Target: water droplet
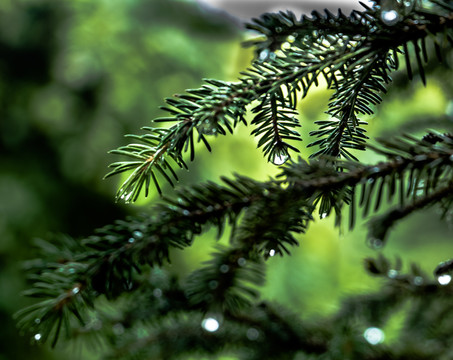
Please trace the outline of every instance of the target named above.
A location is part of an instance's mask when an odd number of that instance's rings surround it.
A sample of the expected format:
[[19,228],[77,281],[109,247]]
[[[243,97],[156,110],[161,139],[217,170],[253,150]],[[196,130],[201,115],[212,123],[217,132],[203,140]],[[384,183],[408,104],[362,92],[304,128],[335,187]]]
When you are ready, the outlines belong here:
[[40,324],[41,322],[42,321],[38,318],[37,318],[33,321],[37,324]]
[[320,218],[323,219],[327,217],[328,216],[327,212],[323,212],[325,213],[320,214]]
[[214,209],[214,207],[210,205],[206,208],[207,213],[208,212],[212,212]]
[[240,257],[242,258],[237,259],[239,260],[237,261],[239,266],[245,266],[247,261],[245,260],[247,259]]
[[371,345],[375,345],[379,344],[383,342],[385,338],[385,336],[384,332],[380,329],[376,327],[371,327],[366,329],[363,335],[367,342],[371,344]]
[[452,278],[451,275],[447,274],[443,274],[443,275],[438,276],[437,281],[438,281],[440,285],[448,285],[451,281]]
[[381,18],[384,23],[389,26],[396,25],[394,24],[398,23],[400,17],[397,11],[393,10],[385,10],[381,12]]
[[133,235],[134,238],[139,239],[143,238],[143,234],[142,232],[137,230],[138,231],[133,231],[132,235]]
[[117,324],[113,325],[112,329],[114,334],[118,336],[123,334],[125,329],[124,330],[124,326],[120,323],[115,323]]
[[189,211],[185,209],[185,210],[182,211],[183,215],[185,216],[189,216],[190,215],[190,211]]
[[135,241],[135,239],[131,237],[131,238],[128,239],[129,244],[130,243],[134,243]]
[[275,256],[276,252],[274,249],[270,249],[268,255],[269,253],[269,257],[271,257]]
[[218,286],[218,281],[214,280],[211,280],[208,284],[209,288],[213,290],[217,288]]
[[68,273],[70,274],[74,274],[76,272],[75,268],[72,267],[68,269]]
[[290,43],[294,42],[296,39],[296,37],[292,35],[290,35],[287,37],[287,41]]
[[161,297],[163,293],[161,289],[159,288],[155,288],[153,291],[153,293],[154,297],[159,298]]
[[393,279],[397,277],[398,275],[398,271],[393,269],[389,269],[391,270],[388,270],[387,275],[388,277]]
[[380,172],[380,168],[376,166],[374,168],[373,166],[370,170],[370,173],[378,173]]
[[283,30],[283,28],[281,27],[275,27],[275,31],[278,33],[282,32]]
[[71,291],[73,295],[75,295],[79,293],[80,292],[80,288],[79,286],[75,286]]
[[264,61],[268,59],[269,57],[269,53],[271,52],[267,49],[265,49],[261,51],[259,55],[259,59],[260,61]]
[[229,270],[229,266],[225,264],[222,264],[220,267],[220,272],[223,273],[227,273]]
[[280,152],[276,152],[273,157],[272,159],[272,163],[275,165],[281,165],[285,163],[289,158],[289,155],[286,153]]
[[207,119],[208,120],[204,120],[201,124],[197,126],[197,129],[200,134],[207,135],[216,135],[217,133],[217,129],[214,123]]
[[416,276],[415,278],[414,276],[413,283],[418,286],[422,285],[424,281],[423,277],[419,276]]
[[204,330],[208,331],[209,332],[214,332],[218,330],[220,326],[219,322],[215,318],[209,317],[204,319],[203,320],[201,324]]
[[412,1],[406,0],[407,1],[403,1],[403,5],[406,7],[411,7],[413,5]]
[[254,341],[258,339],[260,334],[258,330],[255,328],[252,327],[247,330],[246,335],[249,340]]
[[368,239],[368,244],[371,248],[376,250],[382,248],[384,244],[384,243],[381,239],[372,237]]
[[34,335],[34,340],[39,341],[42,337],[43,336],[39,333],[38,333]]
[[452,161],[453,163],[453,156],[452,154],[449,158],[451,162]]

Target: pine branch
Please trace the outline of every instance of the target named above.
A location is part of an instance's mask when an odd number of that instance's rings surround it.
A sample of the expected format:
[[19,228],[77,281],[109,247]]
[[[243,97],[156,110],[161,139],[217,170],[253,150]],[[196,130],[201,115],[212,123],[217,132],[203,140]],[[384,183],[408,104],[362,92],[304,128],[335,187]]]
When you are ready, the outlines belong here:
[[[260,259],[289,252],[288,247],[299,244],[294,234],[304,233],[312,217],[318,198],[327,197],[332,201],[322,211],[330,212],[331,206],[339,218],[344,205],[350,206],[352,225],[357,205],[362,206],[365,215],[369,212],[371,200],[376,199],[375,211],[379,208],[384,188],[388,188],[388,201],[391,201],[399,188],[400,206],[409,200],[413,202],[403,209],[402,216],[430,204],[450,193],[453,179],[453,138],[449,135],[429,134],[420,141],[409,137],[383,142],[386,147],[373,149],[388,157],[388,161],[369,166],[350,161],[342,161],[343,172],[337,172],[328,161],[314,160],[310,163],[301,160],[284,168],[280,176],[284,180],[272,180],[262,183],[243,177],[237,177],[233,180],[223,179],[225,185],[210,183],[176,191],[177,200],[167,199],[167,203],[156,205],[151,216],[119,221],[98,231],[96,235],[83,240],[81,252],[72,256],[75,261],[62,264],[49,263],[36,274],[34,287],[28,294],[50,298],[25,310],[24,325],[38,319],[47,326],[46,337],[55,323],[73,314],[82,322],[79,307],[83,302],[103,294],[112,299],[137,287],[136,276],[148,266],[160,266],[168,260],[170,247],[183,248],[191,245],[195,237],[214,225],[221,235],[227,221],[232,225],[231,247],[216,254],[206,266],[192,275],[189,297],[193,303],[204,308],[211,306],[233,312],[250,305],[249,299],[256,297],[255,291],[243,285],[243,280],[257,284],[261,281]],[[70,278],[56,275],[67,268],[73,269]],[[355,192],[362,187],[361,200],[356,204]],[[379,192],[373,192],[379,181]],[[407,173],[408,189],[403,188],[406,181]],[[389,224],[374,222],[384,227]],[[52,279],[57,282],[50,286]]]
[[[117,199],[135,201],[144,186],[146,195],[152,179],[159,193],[161,192],[155,170],[172,186],[177,177],[167,158],[171,158],[179,167],[185,167],[183,152],[190,151],[190,160],[194,159],[195,129],[198,142],[203,142],[210,151],[208,136],[231,133],[238,123],[245,123],[246,107],[256,100],[260,103],[252,111],[257,113],[251,125],[258,125],[251,134],[261,136],[258,146],[262,147],[269,160],[279,165],[289,158],[289,150],[299,152],[296,147],[289,144],[287,140],[300,141],[300,135],[292,129],[300,125],[294,116],[299,91],[306,96],[312,84],[318,85],[318,77],[322,75],[327,83],[327,87],[335,90],[327,112],[333,119],[317,122],[321,129],[310,133],[319,139],[309,145],[320,147],[312,156],[325,155],[355,159],[350,150],[364,150],[367,137],[362,126],[366,124],[357,117],[361,114],[373,114],[373,107],[381,102],[381,93],[385,93],[390,80],[389,73],[398,68],[398,52],[404,52],[408,74],[412,78],[412,68],[408,45],[412,43],[420,75],[424,82],[423,62],[428,60],[425,38],[433,38],[439,57],[446,46],[444,39],[451,39],[453,17],[445,16],[445,3],[441,11],[427,11],[422,5],[413,9],[395,24],[387,25],[382,11],[377,8],[366,8],[364,12],[353,11],[349,17],[340,12],[335,16],[327,11],[324,15],[314,12],[311,18],[303,17],[298,21],[292,13],[267,14],[248,27],[265,35],[265,40],[256,40],[249,42],[259,50],[258,58],[237,83],[209,80],[199,89],[188,90],[185,94],[166,99],[168,106],[162,108],[171,115],[155,120],[159,122],[177,122],[168,129],[156,129],[146,128],[151,134],[134,137],[145,144],[132,144],[112,152],[132,157],[135,161],[114,163],[109,176],[133,170],[118,192]],[[280,50],[283,44],[282,53],[277,55],[276,50]]]

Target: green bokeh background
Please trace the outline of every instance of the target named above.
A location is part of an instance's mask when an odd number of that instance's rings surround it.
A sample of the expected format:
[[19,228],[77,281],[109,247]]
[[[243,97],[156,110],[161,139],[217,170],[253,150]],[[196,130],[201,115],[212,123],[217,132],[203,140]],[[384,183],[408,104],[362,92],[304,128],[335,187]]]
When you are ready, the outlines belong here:
[[[106,152],[127,142],[123,134],[140,132],[140,127],[150,125],[150,120],[163,114],[158,108],[167,96],[201,85],[201,78],[233,80],[246,68],[253,56],[251,50],[241,48],[240,43],[246,36],[232,19],[188,1],[152,0],[0,0],[0,360],[29,359],[98,359],[101,352],[88,350],[76,342],[51,351],[18,334],[12,314],[30,302],[19,294],[26,288],[25,275],[21,268],[22,262],[36,255],[31,241],[37,237],[49,238],[51,233],[66,233],[76,237],[88,236],[96,228],[133,213],[146,211],[158,198],[155,193],[133,205],[114,203],[114,197],[120,178],[102,180],[109,163],[118,159]],[[300,239],[300,246],[292,250],[292,256],[268,259],[267,284],[263,290],[263,298],[278,301],[307,318],[334,313],[341,299],[349,294],[368,291],[380,284],[363,272],[362,258],[377,254],[366,245],[366,231],[361,220],[353,233],[333,227],[333,218],[316,221]],[[426,123],[418,119],[443,115],[450,108],[447,94],[452,91],[439,74],[424,89],[417,80],[412,87],[391,91],[376,116],[370,117],[369,133],[372,137],[397,133],[403,124],[406,131],[421,131],[430,126],[452,131],[452,117],[440,122]],[[212,139],[213,152],[209,154],[203,146],[198,146],[196,159],[190,165],[190,172],[181,172],[181,185],[188,185],[237,173],[264,180],[279,170],[266,162],[256,145],[257,141],[249,136],[251,130],[241,125],[235,135]],[[405,263],[417,262],[429,272],[441,261],[453,255],[452,232],[433,210],[398,226],[382,252],[393,257],[400,256]],[[207,259],[215,244],[214,233],[208,232],[197,240],[192,249],[172,252],[172,270],[183,276]],[[314,128],[313,121],[324,118],[329,93],[319,86],[300,105],[304,143],[300,145],[302,157],[307,157],[308,132]],[[379,161],[375,155],[359,154],[365,162]]]

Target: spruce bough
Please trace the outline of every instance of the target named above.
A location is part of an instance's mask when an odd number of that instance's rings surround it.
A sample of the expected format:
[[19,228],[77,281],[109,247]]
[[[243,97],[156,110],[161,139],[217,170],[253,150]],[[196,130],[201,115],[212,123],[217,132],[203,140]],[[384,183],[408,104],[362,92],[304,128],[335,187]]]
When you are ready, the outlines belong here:
[[[265,14],[246,26],[259,34],[245,45],[254,46],[256,58],[236,83],[206,79],[203,86],[165,100],[167,116],[154,120],[165,125],[145,128],[146,134],[128,136],[132,142],[111,152],[129,159],[113,163],[108,176],[129,173],[117,194],[117,201],[133,202],[153,188],[162,193],[159,183],[165,181],[173,185],[177,179],[176,167],[187,167],[186,159],[195,160],[195,142],[202,142],[210,151],[213,136],[232,134],[239,123],[242,130],[250,127],[267,161],[281,167],[279,175],[265,182],[238,175],[185,188],[176,188],[170,197],[165,197],[146,214],[121,220],[96,231],[95,235],[79,240],[64,235],[50,241],[40,240],[41,258],[28,263],[32,285],[25,294],[40,300],[17,314],[19,328],[31,332],[36,340],[55,345],[62,335],[67,338],[85,337],[109,344],[107,359],[169,359],[195,355],[205,356],[232,355],[242,359],[447,359],[453,332],[450,273],[453,269],[453,260],[438,265],[431,277],[414,265],[407,273],[382,255],[364,260],[368,273],[382,278],[385,285],[374,293],[347,298],[336,315],[314,322],[297,320],[298,315],[279,305],[259,300],[259,286],[264,283],[266,260],[275,255],[288,256],[315,217],[334,216],[336,226],[346,221],[352,230],[358,213],[369,220],[369,245],[378,250],[384,246],[394,225],[414,213],[436,206],[443,221],[451,215],[453,202],[453,135],[433,130],[423,136],[407,135],[378,141],[380,145],[369,146],[363,116],[372,114],[392,84],[391,73],[406,73],[405,79],[425,83],[431,69],[450,62],[453,37],[453,2],[445,0],[378,1],[350,14],[323,12],[300,17],[290,12]],[[189,248],[199,235],[214,227],[219,239],[229,226],[229,245],[218,246],[209,261],[183,279],[174,279],[166,269],[171,248]],[[315,121],[319,129],[310,132],[312,153],[309,160],[297,156],[300,140],[297,102],[322,82],[333,92],[327,107],[328,120]],[[383,342],[381,327],[397,312],[408,306],[398,340],[390,346]],[[380,154],[384,160],[370,166],[357,159],[364,149]],[[391,204],[390,208],[378,213],[383,203]],[[104,311],[106,301],[111,303],[112,311]]]

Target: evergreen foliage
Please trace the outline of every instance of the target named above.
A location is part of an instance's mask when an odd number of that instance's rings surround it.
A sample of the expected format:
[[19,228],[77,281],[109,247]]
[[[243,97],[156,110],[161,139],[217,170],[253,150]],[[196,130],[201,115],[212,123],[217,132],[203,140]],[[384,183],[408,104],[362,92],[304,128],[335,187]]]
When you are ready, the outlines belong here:
[[[315,12],[299,18],[290,11],[264,15],[246,26],[259,34],[245,45],[254,47],[257,57],[236,83],[207,79],[201,87],[167,99],[164,109],[169,115],[154,120],[169,127],[145,127],[146,134],[128,135],[132,142],[111,152],[129,158],[112,164],[109,176],[128,172],[128,176],[118,191],[117,201],[133,202],[151,187],[162,193],[159,183],[162,179],[173,185],[178,178],[176,167],[186,168],[185,153],[191,161],[195,159],[195,144],[200,141],[210,151],[212,137],[230,134],[250,126],[267,160],[281,167],[279,175],[265,182],[239,175],[176,190],[145,214],[125,219],[99,229],[95,234],[80,241],[67,236],[37,243],[42,251],[39,259],[27,263],[32,286],[25,294],[40,300],[17,314],[19,328],[55,345],[60,337],[96,339],[109,345],[109,359],[168,359],[191,355],[204,356],[233,355],[242,359],[448,359],[451,355],[452,328],[449,274],[453,269],[453,261],[447,261],[434,270],[435,277],[429,276],[415,265],[407,272],[381,255],[364,261],[369,274],[385,279],[383,287],[372,294],[352,296],[345,300],[336,315],[315,322],[301,320],[291,310],[259,300],[259,286],[263,284],[266,260],[275,255],[288,256],[315,217],[334,216],[338,227],[347,218],[351,230],[358,216],[369,219],[369,245],[376,249],[384,247],[393,226],[415,212],[437,206],[443,220],[451,216],[453,201],[453,135],[432,130],[424,136],[407,135],[379,140],[379,145],[369,145],[362,116],[373,114],[392,82],[390,74],[404,66],[408,78],[425,82],[432,63],[450,64],[453,38],[453,2],[448,0],[386,0],[347,15]],[[311,132],[313,152],[310,159],[290,159],[301,140],[297,110],[298,98],[307,96],[312,86],[323,83],[333,92],[326,109],[330,119],[315,122],[319,129]],[[165,269],[171,249],[185,249],[210,228],[216,228],[218,238],[229,233],[229,245],[218,246],[211,259],[184,279],[176,279]],[[396,312],[407,309],[399,339],[391,345],[381,344],[381,328]],[[383,161],[370,165],[358,161],[360,152],[366,149],[380,155]],[[111,303],[114,311],[99,311],[105,302]],[[391,207],[378,213],[384,202]]]

